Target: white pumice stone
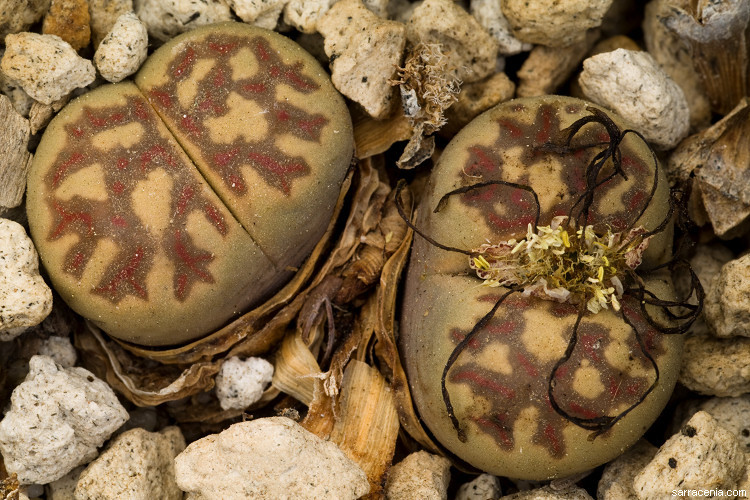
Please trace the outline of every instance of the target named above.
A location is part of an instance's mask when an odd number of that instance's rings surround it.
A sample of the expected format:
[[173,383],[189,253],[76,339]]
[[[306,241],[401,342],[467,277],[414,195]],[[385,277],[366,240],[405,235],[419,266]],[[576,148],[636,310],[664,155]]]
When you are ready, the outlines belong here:
[[481,474],[473,480],[460,486],[456,496],[454,500],[481,500],[496,499],[501,496],[501,490],[499,478],[493,475],[487,474]]
[[733,337],[737,336],[750,337],[750,253],[739,258],[732,260],[723,265],[720,272],[712,280],[707,290],[704,307],[704,316],[709,329],[718,337]]
[[133,0],[88,0],[90,19],[91,36],[94,49],[96,49],[104,38],[112,29],[118,18],[122,15],[133,11]]
[[200,499],[244,500],[250,498],[288,498],[298,500],[328,499],[353,500],[369,492],[370,487],[365,473],[332,442],[323,440],[287,417],[270,417],[235,424],[219,434],[213,434],[192,443],[175,459],[177,485],[188,494],[186,498]]
[[583,65],[584,69],[578,80],[586,97],[591,100],[614,111],[630,122],[655,147],[661,149],[672,149],[688,134],[690,122],[689,118],[690,114],[684,94],[679,86],[665,73],[648,53],[623,49],[616,50],[595,55],[584,60]]
[[272,364],[261,358],[253,357],[243,360],[236,356],[228,359],[224,362],[216,378],[216,392],[223,410],[236,409],[245,409],[260,399],[265,389],[270,383],[273,376],[274,368]]
[[375,15],[359,0],[340,0],[317,22],[317,28],[324,38],[324,50],[331,61],[332,81],[337,90],[362,106],[374,118],[385,118],[393,109],[395,92],[390,80],[394,77],[397,67],[401,62],[406,42],[406,28],[402,23],[384,20]]
[[390,500],[407,500],[419,498],[433,500],[446,499],[448,486],[450,481],[450,461],[446,458],[423,451],[419,451],[411,454],[392,467],[388,474],[386,485],[386,497]]
[[274,30],[277,25],[281,14],[288,0],[226,0],[229,7],[245,22],[259,27]]
[[501,0],[502,10],[511,27],[513,35],[524,42],[550,46],[563,46],[580,41],[585,37],[588,30],[600,26],[607,11],[612,4],[614,0]]
[[25,92],[34,99],[45,104],[51,104],[77,88],[85,87],[93,82],[95,78],[94,66],[90,61],[79,56],[71,46],[56,35],[42,35],[35,33],[25,32],[8,35],[5,39],[6,49],[0,66],[7,77],[21,85]]
[[684,345],[683,359],[679,379],[682,384],[691,390],[701,394],[722,397],[735,397],[750,392],[750,338],[738,337],[727,339],[721,339],[704,332],[696,332],[687,338]]
[[134,5],[135,12],[147,28],[150,37],[159,41],[164,42],[179,34],[201,26],[226,21],[232,20],[232,14],[228,6],[221,0],[135,0]]
[[498,43],[479,23],[479,22],[458,4],[448,0],[426,0],[415,8],[407,24],[407,38],[413,46],[421,42],[440,44],[442,52],[447,56],[445,64],[447,68],[452,69],[456,77],[465,82],[476,82],[494,73],[496,69],[498,50]]
[[75,500],[138,499],[182,500],[183,494],[175,482],[174,459],[185,447],[185,440],[178,427],[170,426],[159,432],[151,432],[138,428],[132,429],[114,438],[109,446],[81,474],[75,490]]
[[532,50],[533,44],[522,42],[513,36],[510,26],[501,9],[501,0],[472,0],[470,4],[470,13],[476,18],[479,23],[498,43],[498,50],[501,55],[514,55],[522,52]]
[[640,500],[658,500],[669,498],[674,490],[696,490],[701,489],[728,490],[736,488],[745,473],[745,455],[739,443],[733,434],[719,425],[715,419],[705,412],[701,411],[694,415],[682,429],[668,440],[659,450],[651,462],[636,476],[633,483],[636,494]]
[[130,12],[119,17],[109,33],[105,37],[99,45],[94,56],[94,63],[104,79],[114,83],[118,82],[135,73],[147,57],[148,41],[148,34],[145,26],[134,13]]
[[50,357],[59,365],[65,368],[69,368],[75,365],[77,358],[77,353],[69,338],[53,335],[43,340],[40,346],[38,354]]
[[643,439],[622,455],[605,466],[602,476],[598,483],[597,494],[597,500],[638,500],[633,486],[633,478],[653,459],[658,449]]
[[28,328],[42,322],[52,310],[52,293],[39,273],[38,256],[32,242],[21,225],[6,219],[0,219],[0,341],[8,341],[18,336]]
[[56,364],[50,357],[38,355],[32,357],[29,363],[29,372],[24,382],[15,388],[11,397],[11,407],[0,424],[0,449],[8,472],[17,474],[20,482],[24,484],[46,484],[61,478],[75,467],[90,461],[97,456],[97,449],[118,428],[127,420],[128,415],[110,387],[87,370],[78,367],[64,368]]
[[505,500],[593,500],[591,496],[582,488],[573,485],[565,489],[557,490],[550,486],[547,486],[517,493],[502,497]]

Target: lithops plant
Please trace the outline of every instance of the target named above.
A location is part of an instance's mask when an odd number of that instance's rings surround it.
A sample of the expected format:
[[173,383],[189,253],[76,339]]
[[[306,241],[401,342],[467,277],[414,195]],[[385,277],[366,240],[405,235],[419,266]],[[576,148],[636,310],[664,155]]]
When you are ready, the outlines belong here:
[[326,229],[353,152],[352,126],[345,103],[315,59],[297,45],[279,34],[237,23],[226,23],[194,30],[170,41],[153,54],[132,82],[103,86],[70,103],[50,124],[40,143],[29,174],[27,206],[31,233],[56,292],[76,311],[116,338],[144,345],[174,345],[208,334],[279,289],[303,260]]
[[416,238],[409,266],[402,308],[400,345],[416,409],[431,433],[453,455],[475,467],[497,475],[538,480],[570,475],[606,462],[637,441],[665,406],[677,377],[682,342],[677,334],[688,327],[699,308],[695,306],[675,325],[670,314],[677,303],[665,269],[671,265],[672,206],[668,185],[655,157],[641,137],[600,107],[568,97],[549,96],[511,101],[490,110],[473,121],[450,142],[432,173],[413,227],[423,236]]

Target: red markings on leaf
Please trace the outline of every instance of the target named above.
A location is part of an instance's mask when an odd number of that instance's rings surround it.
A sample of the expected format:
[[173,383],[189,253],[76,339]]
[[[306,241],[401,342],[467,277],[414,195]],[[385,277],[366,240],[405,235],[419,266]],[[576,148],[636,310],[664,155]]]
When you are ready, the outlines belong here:
[[579,417],[579,418],[592,419],[596,418],[600,416],[597,412],[586,408],[579,404],[575,402],[570,402],[568,405],[571,411]]
[[215,153],[213,159],[215,164],[221,167],[226,167],[239,153],[239,148],[234,148],[226,152]]
[[234,174],[227,175],[227,183],[230,188],[234,191],[241,194],[245,192],[246,188],[244,182],[242,178]]
[[514,444],[512,434],[508,428],[495,419],[479,417],[474,419],[475,422],[487,432],[494,435],[498,439],[501,447],[507,450],[513,448]]
[[198,280],[208,283],[214,283],[214,279],[207,268],[207,264],[214,260],[214,256],[208,252],[201,252],[184,240],[182,231],[178,229],[174,234],[174,251],[178,261],[178,271],[175,276],[175,295],[177,299],[181,301],[185,300],[190,284],[195,281]]
[[204,211],[213,225],[217,228],[222,235],[227,235],[227,227],[224,219],[215,207],[210,204],[206,203],[204,206]]
[[226,82],[226,80],[223,68],[218,68],[215,73],[213,78],[213,82],[214,86],[218,87],[222,87]]
[[551,137],[552,117],[552,109],[548,107],[544,107],[541,112],[542,116],[542,125],[541,129],[537,132],[536,136],[536,140],[538,144],[543,144],[549,141]]
[[96,293],[107,296],[113,301],[118,297],[129,292],[136,295],[142,299],[147,300],[147,293],[145,284],[139,281],[136,274],[138,272],[144,257],[144,251],[142,247],[138,247],[129,259],[115,274],[106,284],[95,288]]
[[278,110],[276,113],[276,117],[278,121],[284,122],[289,120],[290,118],[290,113],[285,110]]
[[185,76],[188,70],[196,60],[196,50],[192,47],[188,47],[180,63],[176,67],[173,71],[173,77],[178,78]]
[[191,186],[188,185],[183,188],[180,194],[177,206],[177,213],[180,215],[184,214],[188,202],[192,199],[195,194],[195,189]]
[[194,119],[189,115],[184,115],[181,121],[182,127],[189,132],[194,135],[201,135],[201,129],[197,125]]
[[241,86],[243,90],[254,93],[263,93],[267,91],[267,86],[262,83],[248,83]]
[[208,47],[213,51],[223,55],[226,55],[234,52],[238,45],[237,43],[223,43],[209,42]]
[[518,362],[530,377],[535,377],[539,376],[539,371],[535,365],[525,356],[520,352],[516,354],[516,358]]
[[302,162],[294,161],[287,163],[283,163],[278,161],[271,156],[255,152],[251,152],[248,156],[249,160],[257,164],[266,172],[271,174],[267,180],[273,185],[280,188],[284,194],[289,195],[291,190],[289,179],[294,174],[307,172],[307,167]]
[[562,437],[559,431],[551,424],[549,423],[545,425],[543,432],[549,446],[552,452],[553,456],[558,456],[562,455],[563,449],[562,441]]
[[65,209],[60,203],[55,200],[53,203],[53,207],[60,217],[60,221],[52,232],[49,238],[51,240],[56,239],[69,229],[70,226],[78,223],[82,223],[86,230],[85,232],[89,234],[93,233],[93,218],[90,213],[83,211],[70,211]]
[[267,42],[262,39],[257,39],[255,46],[255,52],[258,58],[262,61],[267,61],[270,59],[270,55]]
[[522,137],[523,133],[522,129],[512,122],[508,120],[500,120],[499,122],[503,130],[507,131],[510,135],[512,137],[517,139]]
[[73,166],[79,163],[84,159],[84,155],[79,152],[75,152],[70,155],[68,160],[62,163],[57,167],[53,180],[53,187],[56,187],[65,175],[68,169]]
[[302,120],[298,121],[297,125],[306,133],[311,135],[315,134],[319,134],[320,129],[327,123],[327,119],[325,117],[319,116],[309,120]]
[[85,256],[82,252],[75,252],[73,258],[67,266],[67,269],[72,272],[79,271],[81,264],[83,264]]
[[157,100],[158,103],[163,107],[168,109],[172,107],[172,97],[168,93],[156,90],[151,90],[150,95]]
[[[172,144],[165,141],[158,117],[149,111],[147,102],[140,96],[128,95],[126,105],[92,108],[85,107],[79,119],[68,125],[69,139],[44,179],[52,191],[49,203],[55,217],[47,238],[54,241],[65,235],[76,235],[77,239],[65,254],[63,271],[80,279],[101,241],[113,241],[119,248],[119,254],[107,265],[100,282],[89,291],[116,304],[129,295],[144,299],[149,298],[145,278],[154,262],[154,257],[160,249],[175,263],[174,278],[184,274],[190,279],[181,279],[182,286],[175,285],[175,297],[179,291],[181,300],[186,299],[193,280],[212,282],[213,278],[206,265],[213,257],[197,250],[189,233],[184,232],[174,237],[174,228],[184,229],[189,215],[197,211],[222,235],[228,234],[228,228],[213,198],[206,198],[191,165],[181,165]],[[154,236],[149,220],[142,220],[135,209],[132,195],[155,170],[164,167],[171,180],[171,205],[169,237]],[[73,170],[99,165],[110,198],[101,201],[78,194],[64,201],[58,199],[54,188]],[[112,145],[105,151],[93,145],[94,135],[102,130],[114,130],[128,122],[138,122],[143,128],[142,138],[133,146]],[[150,95],[158,99],[159,91]]]
[[110,218],[113,225],[121,228],[125,228],[128,227],[128,223],[126,219],[124,217],[120,216],[114,216]]
[[516,392],[512,389],[490,378],[483,376],[473,370],[465,369],[455,371],[451,378],[451,380],[455,383],[467,382],[475,385],[483,389],[491,391],[501,395],[506,398],[511,399],[515,398]]
[[141,171],[145,171],[147,166],[152,162],[156,160],[162,160],[171,167],[177,166],[177,163],[173,156],[169,154],[165,147],[161,145],[154,145],[140,154],[140,167]]

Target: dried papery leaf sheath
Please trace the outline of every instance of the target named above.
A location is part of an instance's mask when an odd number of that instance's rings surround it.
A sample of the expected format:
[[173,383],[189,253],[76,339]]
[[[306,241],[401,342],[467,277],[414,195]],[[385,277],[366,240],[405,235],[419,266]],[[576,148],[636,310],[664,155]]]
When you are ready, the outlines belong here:
[[144,66],[133,83],[102,86],[68,105],[50,124],[40,144],[30,175],[27,207],[31,229],[42,260],[58,292],[78,312],[115,337],[142,345],[176,344],[208,334],[268,296],[290,277],[289,269],[300,264],[326,229],[352,154],[351,122],[345,105],[313,58],[287,39],[273,33],[233,22],[192,31],[165,44]]
[[663,21],[667,27],[679,35],[692,50],[693,65],[701,78],[713,110],[721,114],[729,113],[748,92],[748,52],[746,31],[750,20],[750,0],[728,0],[710,1],[700,0],[690,13],[673,5]]
[[682,331],[690,324],[695,308],[674,328],[667,309],[675,304],[670,281],[663,272],[641,277],[635,272],[665,267],[670,259],[671,233],[669,190],[655,157],[642,139],[600,108],[572,98],[550,96],[509,102],[485,113],[464,129],[446,149],[434,171],[413,227],[418,231],[409,268],[402,311],[401,347],[414,399],[422,419],[445,448],[473,466],[498,475],[538,480],[569,475],[608,461],[636,440],[665,405],[679,369],[680,338],[662,335]]

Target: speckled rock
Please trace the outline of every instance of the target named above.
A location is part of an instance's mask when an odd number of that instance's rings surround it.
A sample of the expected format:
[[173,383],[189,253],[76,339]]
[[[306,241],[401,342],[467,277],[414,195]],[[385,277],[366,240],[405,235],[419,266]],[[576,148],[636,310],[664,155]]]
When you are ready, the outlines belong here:
[[148,40],[148,34],[145,26],[134,13],[130,12],[119,17],[109,32],[98,47],[94,56],[94,63],[103,78],[111,82],[118,82],[136,72],[147,58]]
[[532,49],[533,45],[519,40],[512,35],[509,24],[502,11],[501,6],[501,0],[472,0],[470,3],[470,14],[475,17],[481,26],[497,41],[499,54],[504,55],[514,55],[524,51],[528,51]]
[[14,389],[11,399],[11,407],[0,424],[0,448],[7,470],[16,473],[22,483],[32,483],[45,484],[60,478],[77,466],[88,462],[97,456],[97,450],[111,434],[127,420],[128,415],[109,386],[82,368],[61,368],[48,356],[33,356],[29,364],[29,373],[23,383]]
[[272,30],[276,28],[281,14],[288,0],[226,0],[226,2],[239,18],[245,22],[259,27]]
[[40,20],[44,14],[49,8],[50,4],[50,0],[0,0],[0,40],[4,38],[8,34],[21,32],[26,30],[33,24]]
[[732,433],[719,426],[715,420],[706,412],[697,412],[679,432],[671,437],[659,450],[651,462],[635,477],[633,485],[639,500],[658,500],[670,498],[673,490],[708,489],[717,489],[726,490],[735,488],[745,472],[745,455],[739,443]]
[[750,392],[750,339],[745,338],[719,339],[707,334],[694,334],[686,339],[684,347],[684,356],[679,378],[680,382],[688,388],[700,394],[722,397],[735,397]]
[[411,44],[426,43],[434,43],[441,44],[442,52],[447,55],[446,66],[453,69],[456,76],[466,83],[478,81],[495,72],[498,53],[498,43],[476,20],[458,4],[450,0],[425,0],[415,8],[407,24],[407,38]]
[[637,500],[638,498],[633,487],[633,481],[635,477],[656,455],[658,449],[645,440],[641,440],[624,454],[608,464],[604,469],[602,476],[598,484],[597,495],[597,500]]
[[524,42],[550,46],[562,46],[581,41],[585,38],[587,30],[601,25],[603,17],[614,0],[501,0],[502,10],[510,25],[513,33],[518,39]]
[[[589,441],[591,431],[572,423],[547,403],[554,366],[568,366],[560,380],[555,379],[553,393],[568,414],[613,416],[624,407],[634,405],[653,380],[653,368],[641,350],[632,327],[611,309],[584,315],[574,350],[565,358],[578,312],[577,306],[520,293],[509,295],[496,309],[492,308],[508,289],[481,285],[484,281],[472,273],[470,257],[458,251],[449,252],[415,236],[405,284],[399,342],[416,409],[425,425],[442,445],[477,469],[500,476],[537,480],[570,476],[610,461],[637,441],[666,405],[678,374],[682,339],[651,330],[642,316],[633,313],[636,331],[653,335],[655,360],[660,368],[660,381],[641,404],[617,422],[612,431]],[[471,254],[484,244],[523,238],[535,218],[535,198],[519,188],[477,185],[476,192],[459,192],[440,203],[446,194],[484,182],[501,181],[529,185],[538,195],[541,208],[538,226],[549,226],[555,214],[566,214],[586,187],[583,171],[592,159],[577,155],[540,153],[541,144],[558,139],[571,124],[591,116],[595,105],[568,97],[547,97],[510,100],[478,116],[448,144],[432,171],[414,225],[437,242]],[[645,143],[629,133],[622,142],[628,180],[617,178],[616,184],[594,190],[598,205],[589,214],[589,224],[606,223],[614,231],[624,231],[642,209],[646,211],[637,224],[656,228],[667,215],[668,185],[661,169],[657,189],[659,193],[647,207],[645,190],[650,190],[656,167]],[[660,234],[647,249],[652,263],[668,258],[672,238],[667,234]],[[660,276],[648,276],[646,287],[660,297],[674,296],[670,283]],[[449,416],[440,381],[453,352],[459,352],[444,378],[459,431]],[[599,125],[576,139],[586,144],[598,141]],[[456,346],[486,317],[464,349]],[[638,307],[633,298],[626,298],[629,312]],[[618,116],[611,115],[621,129],[626,127]]]
[[7,341],[19,335],[29,327],[37,325],[45,319],[52,309],[52,292],[39,274],[38,257],[32,242],[21,225],[6,219],[0,219],[0,341]]
[[[21,86],[10,79],[0,70],[0,92],[10,99],[16,112],[25,117],[28,117],[32,104],[37,102],[26,93]],[[0,51],[0,60],[4,52],[4,49]]]
[[74,366],[77,359],[77,353],[69,338],[60,336],[52,335],[42,341],[38,351],[38,354],[52,358],[53,361],[64,368],[69,368]]
[[460,486],[456,495],[455,500],[493,500],[498,499],[501,495],[500,479],[495,476],[487,474],[481,474],[473,480]]
[[48,125],[37,149],[29,175],[27,202],[30,229],[54,288],[71,307],[113,336],[144,345],[170,345],[187,342],[215,331],[270,296],[293,276],[290,269],[300,265],[326,230],[353,152],[351,119],[344,102],[317,61],[286,37],[241,23],[223,23],[185,33],[161,47],[144,64],[133,81],[101,86],[70,102]]
[[450,461],[446,458],[423,451],[419,451],[410,454],[400,462],[392,466],[388,474],[385,490],[388,500],[409,500],[417,498],[427,500],[447,500],[447,491],[450,480]]
[[527,97],[554,94],[557,90],[572,74],[576,70],[599,36],[598,32],[591,30],[584,39],[566,46],[552,47],[539,45],[533,48],[517,74],[519,83],[516,94],[520,97]]
[[750,453],[750,394],[737,397],[718,397],[702,400],[688,402],[682,406],[682,411],[675,414],[675,423],[678,429],[683,427],[696,412],[703,411],[711,415],[721,427],[729,431],[736,437],[745,453]]
[[90,16],[87,0],[52,0],[49,10],[45,16],[42,27],[42,34],[56,35],[69,44],[76,50],[80,50],[89,44],[91,35],[90,24]]
[[87,466],[83,465],[77,467],[61,478],[45,485],[45,491],[47,495],[47,500],[75,500],[74,494],[78,481],[80,475]]
[[361,105],[374,118],[384,118],[393,110],[395,87],[388,82],[394,77],[397,67],[401,62],[406,41],[406,29],[403,24],[393,21],[382,20],[366,8],[360,0],[340,0],[317,22],[317,28],[325,40],[324,48],[331,61],[332,82],[340,92]]
[[104,38],[111,30],[118,18],[122,15],[133,11],[133,0],[88,0],[89,6],[91,31],[93,46],[95,50]]
[[643,25],[644,42],[648,51],[662,68],[683,91],[690,113],[690,124],[692,129],[697,131],[710,124],[711,118],[710,104],[706,93],[698,75],[693,66],[690,47],[672,31],[668,29],[662,21],[666,16],[670,6],[676,6],[688,9],[690,4],[689,0],[651,0],[645,7]]
[[134,8],[137,15],[146,26],[150,37],[158,41],[165,42],[177,35],[198,27],[220,22],[232,20],[232,14],[226,3],[222,0],[134,0]]
[[525,491],[502,497],[502,500],[593,500],[591,496],[582,488],[574,485],[568,488],[560,490],[554,488],[550,486]]
[[293,421],[282,417],[272,417],[234,424],[222,433],[211,435],[190,444],[175,460],[177,483],[182,490],[188,492],[188,497],[198,499],[242,500],[250,498],[292,498],[302,500],[326,498],[353,500],[367,493],[370,487],[365,473],[332,442],[322,440]]
[[142,429],[132,429],[114,438],[107,448],[80,475],[75,492],[75,500],[116,500],[128,498],[139,499],[182,500],[183,494],[175,482],[174,458],[185,449],[185,441],[179,428],[173,426],[156,433],[149,432]]
[[27,151],[30,135],[30,128],[29,121],[19,114],[14,108],[9,98],[4,95],[0,94],[0,123],[5,124],[0,131],[0,217],[4,217],[4,212],[21,204],[26,188],[26,175],[31,162],[31,154]]
[[[713,278],[719,274],[723,266],[734,258],[734,253],[726,246],[720,242],[715,242],[711,243],[699,243],[695,248],[694,254],[690,259],[690,265],[697,276],[705,292],[709,291]],[[690,284],[690,280],[686,273],[675,273],[675,288],[683,297],[689,289]]]
[[95,70],[91,62],[78,56],[74,49],[66,42],[54,35],[41,35],[34,33],[21,33],[16,35],[8,35],[5,40],[6,50],[0,64],[4,73],[13,80],[19,83],[27,94],[36,100],[46,104],[51,104],[77,88],[85,87],[95,80]]
[[711,282],[707,290],[704,306],[704,318],[712,333],[719,337],[730,337],[739,336],[750,337],[750,253],[737,259],[732,260],[723,265],[720,272]]
[[584,69],[578,80],[586,97],[595,102],[611,109],[624,117],[656,147],[663,149],[671,149],[689,133],[689,111],[685,97],[679,86],[662,70],[651,56],[644,52],[618,49],[614,51],[600,54],[587,58],[583,64]]
[[244,409],[259,400],[265,389],[272,380],[274,369],[273,365],[264,359],[253,357],[243,360],[235,356],[224,361],[219,372],[216,377],[216,392],[223,410],[234,409]]
[[514,82],[504,73],[498,72],[486,79],[476,82],[463,84],[457,101],[445,111],[448,122],[444,129],[453,135],[481,113],[500,103],[513,98],[516,86]]
[[335,0],[291,0],[285,4],[283,21],[303,33],[311,34],[317,32],[317,22],[328,10]]

